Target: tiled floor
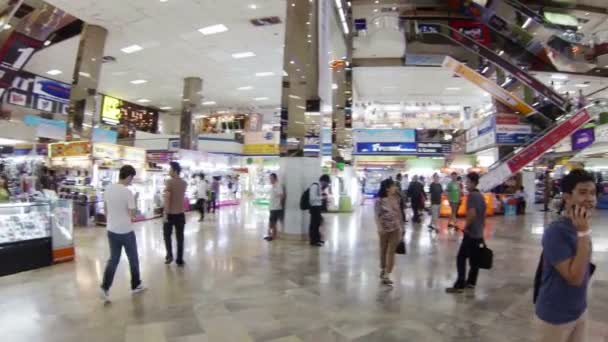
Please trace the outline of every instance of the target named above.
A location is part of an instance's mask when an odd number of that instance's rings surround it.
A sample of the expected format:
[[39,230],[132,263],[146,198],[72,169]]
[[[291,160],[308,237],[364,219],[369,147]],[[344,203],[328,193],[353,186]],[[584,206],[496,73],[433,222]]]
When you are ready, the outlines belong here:
[[[77,261],[27,273],[0,278],[0,341],[175,342],[211,341],[216,342],[271,341],[275,342],[374,341],[535,341],[535,323],[531,301],[531,284],[537,261],[544,216],[536,212],[522,218],[490,218],[487,233],[489,242],[495,253],[495,269],[481,273],[476,294],[454,296],[445,294],[443,289],[454,281],[455,274],[454,262],[459,237],[442,229],[438,237],[431,236],[425,228],[408,226],[408,256],[397,256],[396,285],[392,291],[378,283],[377,238],[370,205],[353,214],[327,215],[327,246],[319,249],[294,241],[280,241],[269,244],[261,239],[267,220],[265,210],[244,204],[241,208],[224,209],[201,225],[191,215],[187,228],[187,268],[163,265],[164,249],[159,221],[138,224],[137,231],[143,277],[150,291],[133,298],[128,291],[128,269],[125,258],[121,263],[112,292],[113,304],[104,307],[97,298],[97,291],[108,252],[104,229],[78,229],[77,234]],[[594,258],[599,267],[593,282],[590,312],[593,319],[591,341],[608,341],[608,234],[599,223],[608,218],[607,212],[595,219]]]

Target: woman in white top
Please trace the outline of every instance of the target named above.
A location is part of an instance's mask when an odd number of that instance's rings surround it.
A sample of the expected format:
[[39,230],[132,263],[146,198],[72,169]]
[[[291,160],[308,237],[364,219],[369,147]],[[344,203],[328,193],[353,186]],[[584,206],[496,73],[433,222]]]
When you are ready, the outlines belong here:
[[197,201],[196,206],[199,211],[200,215],[199,222],[201,222],[204,220],[206,207],[206,203],[208,199],[208,191],[209,185],[205,179],[205,175],[201,173],[202,174],[198,175],[199,179],[197,183],[197,189],[196,193],[197,197]]

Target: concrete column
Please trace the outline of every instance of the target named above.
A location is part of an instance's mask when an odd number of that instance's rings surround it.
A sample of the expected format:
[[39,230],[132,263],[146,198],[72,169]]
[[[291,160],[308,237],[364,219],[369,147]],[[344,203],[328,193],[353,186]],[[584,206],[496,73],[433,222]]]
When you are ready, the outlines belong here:
[[[318,0],[289,0],[287,4],[287,9],[283,69],[286,73],[283,78],[281,112],[281,155],[286,156],[291,155],[301,156],[303,152],[304,138],[308,129],[306,115],[306,111],[319,111],[318,98],[318,29],[317,12]],[[288,140],[300,142],[288,144]]]
[[99,26],[86,24],[83,29],[77,54],[70,99],[70,107],[68,115],[67,124],[66,140],[91,139],[92,127],[96,124],[96,120],[99,116],[99,111],[100,105],[97,90],[101,73],[102,59],[104,55],[105,45],[108,33],[106,29]]
[[347,98],[346,89],[346,64],[332,68],[333,90],[333,107],[332,128],[332,157],[335,161],[338,156],[338,150],[345,147],[345,110]]
[[181,127],[180,136],[180,146],[182,149],[193,150],[197,150],[198,140],[198,134],[194,131],[193,120],[193,116],[199,113],[202,99],[202,79],[198,77],[189,77],[184,79],[184,87],[182,99]]
[[[281,121],[281,145],[280,180],[285,187],[287,195],[284,230],[283,238],[305,239],[307,235],[309,216],[308,212],[299,210],[299,203],[300,197],[304,190],[321,176],[320,158],[303,157],[303,149],[306,135],[314,132],[321,139],[320,133],[321,117],[317,116],[321,112],[319,94],[319,33],[318,12],[319,0],[288,0],[287,5],[287,12],[285,24],[284,68],[285,73],[282,86]],[[307,116],[307,112],[316,114]]]

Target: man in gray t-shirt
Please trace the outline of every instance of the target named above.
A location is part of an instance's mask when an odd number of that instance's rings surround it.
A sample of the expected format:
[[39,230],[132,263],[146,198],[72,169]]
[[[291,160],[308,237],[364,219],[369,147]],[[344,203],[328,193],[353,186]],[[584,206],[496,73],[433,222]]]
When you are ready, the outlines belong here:
[[458,254],[457,259],[457,264],[458,278],[452,287],[446,289],[446,293],[461,293],[466,289],[474,290],[477,280],[479,269],[474,262],[471,262],[469,273],[465,280],[467,259],[472,259],[477,252],[481,243],[483,243],[483,237],[485,221],[486,205],[484,197],[477,188],[479,181],[479,174],[472,172],[467,175],[467,187],[468,193],[466,223],[464,234]]

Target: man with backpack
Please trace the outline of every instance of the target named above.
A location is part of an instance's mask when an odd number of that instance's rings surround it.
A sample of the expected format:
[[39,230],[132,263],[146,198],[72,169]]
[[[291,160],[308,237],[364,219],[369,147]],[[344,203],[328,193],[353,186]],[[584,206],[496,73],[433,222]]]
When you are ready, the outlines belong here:
[[327,187],[331,182],[329,175],[322,175],[319,179],[319,183],[313,183],[303,194],[300,203],[301,210],[309,210],[310,214],[309,237],[311,246],[322,247],[324,243],[321,238],[320,227],[323,223],[322,210],[322,190]]
[[565,215],[550,223],[544,232],[542,240],[543,252],[535,284],[535,294],[536,314],[540,320],[540,328],[541,342],[587,342],[587,292],[590,278],[595,268],[590,262],[592,253],[590,219],[596,204],[596,188],[592,175],[583,170],[574,170],[562,179],[563,198],[565,205]]

